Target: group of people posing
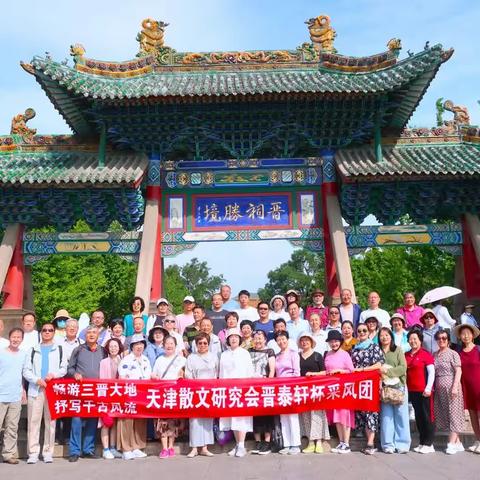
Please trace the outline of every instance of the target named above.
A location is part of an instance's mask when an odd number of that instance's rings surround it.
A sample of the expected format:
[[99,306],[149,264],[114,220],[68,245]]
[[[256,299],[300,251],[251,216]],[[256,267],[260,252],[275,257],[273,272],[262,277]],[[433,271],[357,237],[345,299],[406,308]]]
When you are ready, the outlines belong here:
[[[271,453],[274,442],[280,454],[323,453],[325,441],[330,439],[329,426],[335,425],[339,442],[331,451],[340,454],[350,453],[350,436],[353,429],[366,436],[364,454],[371,455],[376,452],[376,439],[386,454],[407,453],[411,446],[409,404],[413,406],[420,441],[413,451],[423,454],[434,452],[433,442],[436,429],[449,432],[446,454],[465,451],[458,435],[465,429],[465,408],[469,413],[476,440],[467,450],[480,454],[480,351],[475,342],[480,334],[471,306],[467,307],[458,326],[441,303],[428,310],[417,306],[412,292],[405,293],[404,305],[391,315],[380,307],[380,297],[377,292],[370,292],[366,311],[352,301],[352,294],[347,288],[341,292],[341,304],[326,307],[322,290],[314,290],[310,305],[303,311],[298,293],[292,290],[251,307],[249,291],[239,291],[238,303],[232,299],[230,287],[224,285],[219,293],[213,294],[208,311],[190,296],[184,297],[182,313],[175,316],[167,299],[159,298],[155,315],[146,315],[144,299],[134,297],[130,313],[107,324],[101,309],[92,313],[89,325],[82,329],[66,310],[58,311],[53,321],[44,323],[38,333],[34,313],[24,314],[21,328],[12,328],[8,340],[0,338],[0,426],[4,426],[3,462],[18,464],[16,453],[17,433],[22,401],[28,404],[28,463],[52,462],[55,441],[69,441],[69,461],[76,462],[79,457],[95,458],[95,434],[99,428],[104,459],[122,458],[128,460],[145,457],[146,439],[158,438],[161,443],[160,459],[168,459],[175,455],[174,442],[188,427],[181,419],[99,418],[51,420],[44,388],[51,379],[67,376],[79,381],[85,378],[174,380],[183,377],[196,379],[313,376],[377,370],[382,374],[381,408],[379,413],[340,409],[280,415],[279,420],[273,416],[219,418],[219,431],[233,431],[235,444],[228,454],[237,457],[246,456],[245,440],[247,433],[253,432],[255,447],[250,453],[264,455]],[[187,458],[213,455],[209,448],[214,442],[214,418],[190,418],[188,424],[190,451]],[[42,451],[39,440],[42,419],[45,425]],[[271,438],[280,426],[282,435]],[[302,436],[309,441],[301,450]]]

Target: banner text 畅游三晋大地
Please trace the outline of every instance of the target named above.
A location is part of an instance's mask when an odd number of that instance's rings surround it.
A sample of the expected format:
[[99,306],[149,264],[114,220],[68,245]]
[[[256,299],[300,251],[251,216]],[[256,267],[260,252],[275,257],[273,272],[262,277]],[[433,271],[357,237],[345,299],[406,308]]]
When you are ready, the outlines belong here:
[[46,391],[52,418],[67,417],[101,417],[107,415],[114,417],[161,417],[166,418],[255,416],[285,414],[313,410],[344,409],[367,411],[379,411],[380,403],[380,374],[376,372],[361,372],[349,374],[305,377],[195,380],[186,379],[172,380],[116,380],[84,379],[81,383],[71,379],[55,379],[48,382]]

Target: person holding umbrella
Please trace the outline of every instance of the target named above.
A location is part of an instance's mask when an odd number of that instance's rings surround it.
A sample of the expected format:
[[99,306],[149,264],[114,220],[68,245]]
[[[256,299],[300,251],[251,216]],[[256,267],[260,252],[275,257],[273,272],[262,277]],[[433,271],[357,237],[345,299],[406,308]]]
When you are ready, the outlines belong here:
[[436,317],[440,327],[443,329],[451,329],[455,326],[456,322],[450,315],[447,308],[442,303],[443,300],[462,293],[460,289],[448,286],[442,286],[429,291],[423,296],[418,305],[424,305],[430,303],[434,305],[432,309]]

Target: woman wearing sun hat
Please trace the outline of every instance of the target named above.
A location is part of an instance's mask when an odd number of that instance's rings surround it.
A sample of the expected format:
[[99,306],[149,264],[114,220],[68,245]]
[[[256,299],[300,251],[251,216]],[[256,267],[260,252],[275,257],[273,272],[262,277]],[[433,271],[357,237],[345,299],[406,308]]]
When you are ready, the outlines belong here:
[[[239,329],[232,328],[226,331],[225,339],[228,349],[221,354],[219,368],[219,378],[250,378],[254,377],[254,370],[250,354],[246,349],[240,347],[242,339],[242,335]],[[228,456],[243,457],[246,455],[245,442],[246,432],[253,432],[253,417],[242,416],[244,417],[236,417],[220,418],[219,425],[221,431],[233,430],[236,443],[234,448],[228,452]]]
[[[158,357],[153,368],[152,374],[152,378],[158,380],[176,380],[183,377],[186,358],[176,352],[177,343],[174,337],[167,335],[163,342],[164,355]],[[161,442],[162,449],[159,455],[160,460],[167,459],[175,456],[174,443],[182,428],[183,424],[180,419],[172,418],[158,418],[155,426]]]
[[422,348],[424,349],[433,355],[438,349],[438,344],[435,338],[436,333],[442,328],[439,324],[437,317],[433,310],[429,309],[426,309],[420,318],[420,321],[423,326],[423,339]]
[[[117,425],[117,447],[122,450],[124,460],[130,460],[138,458],[143,458],[147,456],[142,450],[146,447],[146,419],[142,418],[123,418],[118,420]],[[142,334],[136,334],[131,337],[130,348],[131,353],[125,356],[121,361],[118,367],[118,375],[120,379],[143,380],[151,378],[152,370],[149,360],[143,355],[146,345],[146,340]]]
[[148,343],[146,348],[144,354],[149,360],[153,370],[153,368],[158,357],[164,354],[163,343],[165,337],[169,335],[166,329],[160,326],[155,326],[150,329],[148,336]]
[[270,320],[275,320],[279,318],[282,318],[287,321],[291,318],[286,310],[287,302],[284,296],[280,295],[274,295],[270,301],[270,305],[271,309],[269,316]]
[[[217,378],[218,374],[218,355],[209,351],[210,340],[210,335],[201,331],[194,339],[195,349],[195,353],[190,354],[186,360],[185,373],[185,378],[196,379],[208,379]],[[213,418],[189,418],[189,442],[191,450],[187,457],[193,458],[200,454],[200,455],[209,457],[214,455],[208,449],[208,445],[214,444]]]
[[[300,414],[300,429],[301,435],[308,438],[309,442],[308,446],[302,450],[305,453],[323,453],[322,440],[329,440],[330,437],[326,415],[324,410],[317,410],[313,411],[307,411]],[[309,333],[304,333],[299,336],[298,343],[300,350],[300,376],[314,376],[326,374],[324,360],[322,354],[314,350],[316,346],[316,342],[313,336]]]
[[459,353],[461,361],[462,371],[462,386],[465,408],[469,410],[470,418],[476,441],[468,450],[475,453],[480,454],[480,351],[479,347],[475,345],[474,340],[480,336],[480,331],[477,327],[467,324],[458,325],[454,330],[456,336],[462,343],[462,348]]
[[394,340],[395,345],[401,348],[405,352],[409,351],[411,348],[408,342],[406,326],[406,321],[404,316],[400,313],[394,313],[390,319],[391,329],[393,334]]
[[[334,374],[349,373],[353,372],[354,367],[349,353],[340,348],[343,341],[343,338],[340,332],[336,330],[332,330],[328,333],[327,342],[329,344],[330,350],[325,355],[324,361],[327,374]],[[351,429],[355,427],[355,411],[346,409],[333,409],[329,414],[329,420],[336,425],[339,441],[338,446],[332,449],[332,453],[337,453],[342,454],[351,452],[349,444]]]
[[288,310],[288,306],[292,303],[296,303],[299,305],[300,317],[300,318],[304,319],[304,312],[302,308],[300,306],[300,300],[301,296],[300,295],[297,291],[293,289],[290,289],[286,292],[285,297],[287,305],[286,306],[286,310]]

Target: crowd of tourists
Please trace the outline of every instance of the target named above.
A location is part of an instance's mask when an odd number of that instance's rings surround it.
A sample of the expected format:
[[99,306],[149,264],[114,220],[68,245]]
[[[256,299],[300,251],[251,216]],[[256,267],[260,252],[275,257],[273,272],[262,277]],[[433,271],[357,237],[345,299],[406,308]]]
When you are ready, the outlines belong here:
[[[161,443],[160,460],[175,456],[175,440],[188,432],[190,449],[187,458],[213,455],[209,448],[215,441],[215,431],[233,431],[234,445],[227,455],[238,457],[246,456],[245,437],[252,432],[256,445],[248,453],[266,455],[274,450],[281,454],[323,453],[326,441],[330,440],[330,427],[336,429],[339,443],[329,450],[334,453],[349,454],[352,431],[365,438],[363,453],[370,455],[376,453],[378,444],[385,454],[405,454],[411,449],[410,418],[413,413],[420,440],[413,450],[421,454],[433,453],[435,430],[448,432],[447,455],[467,450],[480,454],[480,351],[477,345],[480,333],[472,305],[468,305],[457,323],[441,303],[425,309],[417,305],[413,293],[404,293],[404,304],[391,315],[380,307],[380,296],[376,291],[368,294],[368,309],[362,311],[358,304],[352,303],[352,292],[345,288],[341,293],[341,304],[324,306],[324,292],[316,289],[304,311],[298,294],[294,289],[251,307],[249,291],[241,290],[234,301],[229,285],[225,285],[213,296],[207,310],[189,295],[183,299],[183,312],[175,315],[167,298],[157,299],[157,313],[147,316],[143,299],[135,296],[125,317],[107,322],[102,309],[95,310],[84,328],[64,310],[58,311],[52,321],[43,323],[38,332],[34,313],[23,315],[21,328],[11,328],[7,338],[0,338],[0,425],[3,429],[3,462],[17,464],[17,435],[22,403],[28,404],[28,464],[36,464],[40,457],[47,463],[52,463],[55,442],[68,443],[70,463],[82,458],[96,458],[95,441],[99,429],[104,459],[136,459],[145,457],[146,439],[158,439]],[[68,377],[80,381],[84,379],[135,379],[174,380],[182,377],[195,379],[281,377],[331,375],[378,370],[382,377],[380,413],[339,409],[269,416],[220,418],[218,424],[211,418],[169,419],[118,418],[79,418],[51,420],[45,392],[46,384],[54,378]],[[459,435],[465,430],[465,409],[469,414],[476,442],[463,447]],[[39,440],[42,422],[45,428],[42,448]],[[302,450],[302,437],[308,441]],[[4,326],[0,320],[0,337]]]

